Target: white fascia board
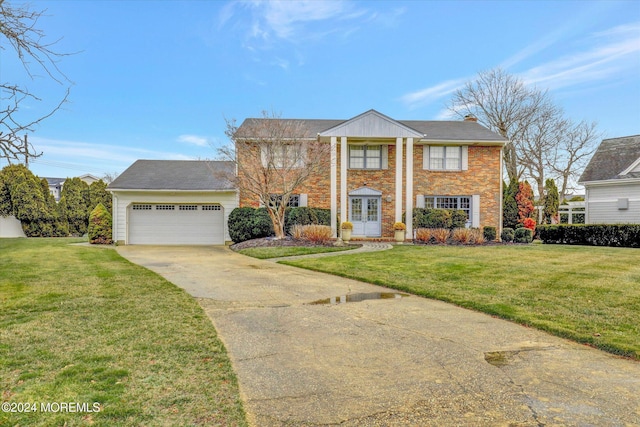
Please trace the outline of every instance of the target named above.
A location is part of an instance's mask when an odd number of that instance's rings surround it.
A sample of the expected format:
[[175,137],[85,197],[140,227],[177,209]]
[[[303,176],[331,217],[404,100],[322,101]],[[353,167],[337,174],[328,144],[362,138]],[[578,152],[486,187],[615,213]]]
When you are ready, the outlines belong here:
[[594,186],[617,185],[622,185],[632,183],[640,183],[640,178],[628,178],[626,179],[612,179],[608,180],[590,181],[580,181],[577,183],[586,187],[589,186]]
[[239,191],[236,189],[209,190],[189,190],[167,189],[129,189],[109,188],[105,191],[112,193],[206,193],[236,193]]
[[502,147],[506,145],[506,141],[485,141],[463,140],[448,140],[426,139],[423,138],[416,142],[416,144],[428,145],[435,144],[448,145],[452,145],[483,146],[498,146]]

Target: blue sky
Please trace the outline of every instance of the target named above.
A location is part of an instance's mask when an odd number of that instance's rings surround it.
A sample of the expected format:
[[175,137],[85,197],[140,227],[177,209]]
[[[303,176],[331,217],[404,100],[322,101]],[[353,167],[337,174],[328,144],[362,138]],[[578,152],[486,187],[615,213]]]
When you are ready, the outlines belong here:
[[[31,163],[31,169],[39,176],[60,177],[121,172],[137,159],[200,159],[216,157],[215,147],[226,143],[224,119],[256,117],[265,109],[292,118],[348,119],[372,108],[396,119],[447,120],[446,105],[453,91],[478,73],[498,66],[542,89],[547,89],[571,119],[597,121],[606,138],[640,134],[640,1],[411,1],[407,2],[289,1],[240,2],[170,1],[31,1],[33,9],[48,9],[40,24],[49,41],[59,40],[57,50],[78,53],[61,59],[59,67],[72,82],[69,101],[60,111],[37,127],[28,140],[45,155]],[[24,114],[36,115],[58,103],[66,89],[41,75],[30,81],[9,50],[0,51],[0,81],[25,83],[43,101],[25,104]]]

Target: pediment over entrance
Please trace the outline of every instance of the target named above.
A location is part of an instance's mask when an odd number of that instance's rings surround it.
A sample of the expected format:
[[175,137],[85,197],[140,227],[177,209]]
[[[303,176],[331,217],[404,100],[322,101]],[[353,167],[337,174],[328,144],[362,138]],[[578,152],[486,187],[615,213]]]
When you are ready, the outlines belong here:
[[369,187],[361,187],[357,189],[350,192],[349,191],[349,196],[382,196],[383,192],[373,189]]
[[370,110],[342,123],[324,131],[319,133],[319,137],[338,137],[367,138],[422,138],[424,135],[413,129],[397,121],[374,110]]

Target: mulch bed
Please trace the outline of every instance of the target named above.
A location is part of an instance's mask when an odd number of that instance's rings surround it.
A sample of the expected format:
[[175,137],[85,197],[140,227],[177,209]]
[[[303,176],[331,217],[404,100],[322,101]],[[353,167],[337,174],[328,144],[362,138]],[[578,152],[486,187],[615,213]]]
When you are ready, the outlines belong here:
[[281,247],[285,246],[304,247],[314,247],[323,246],[330,247],[334,246],[335,241],[330,241],[325,244],[320,244],[313,242],[302,240],[295,240],[289,236],[283,239],[277,239],[273,237],[269,237],[249,240],[231,245],[230,248],[235,251],[249,248],[264,247]]

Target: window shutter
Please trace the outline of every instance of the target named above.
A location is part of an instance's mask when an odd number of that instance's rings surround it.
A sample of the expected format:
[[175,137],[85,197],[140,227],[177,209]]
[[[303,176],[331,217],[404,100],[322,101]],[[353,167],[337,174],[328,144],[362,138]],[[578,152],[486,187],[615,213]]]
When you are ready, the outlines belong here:
[[423,169],[425,170],[429,170],[429,147],[428,145],[424,145],[423,148]]
[[382,145],[381,148],[381,168],[384,169],[388,169],[388,145]]
[[472,198],[472,207],[471,205],[472,211],[472,227],[475,228],[479,228],[480,226],[480,195],[473,195]]
[[416,208],[425,208],[425,196],[421,194],[417,194],[419,195],[416,195]]
[[461,163],[462,168],[461,168],[464,172],[464,170],[468,170],[468,146],[462,146],[461,149],[461,155],[462,165]]
[[267,146],[263,144],[263,145],[260,146],[261,154],[261,158],[262,166],[266,168],[268,166],[267,151]]
[[308,199],[308,195],[303,193],[304,194],[299,194],[299,207],[307,207]]

